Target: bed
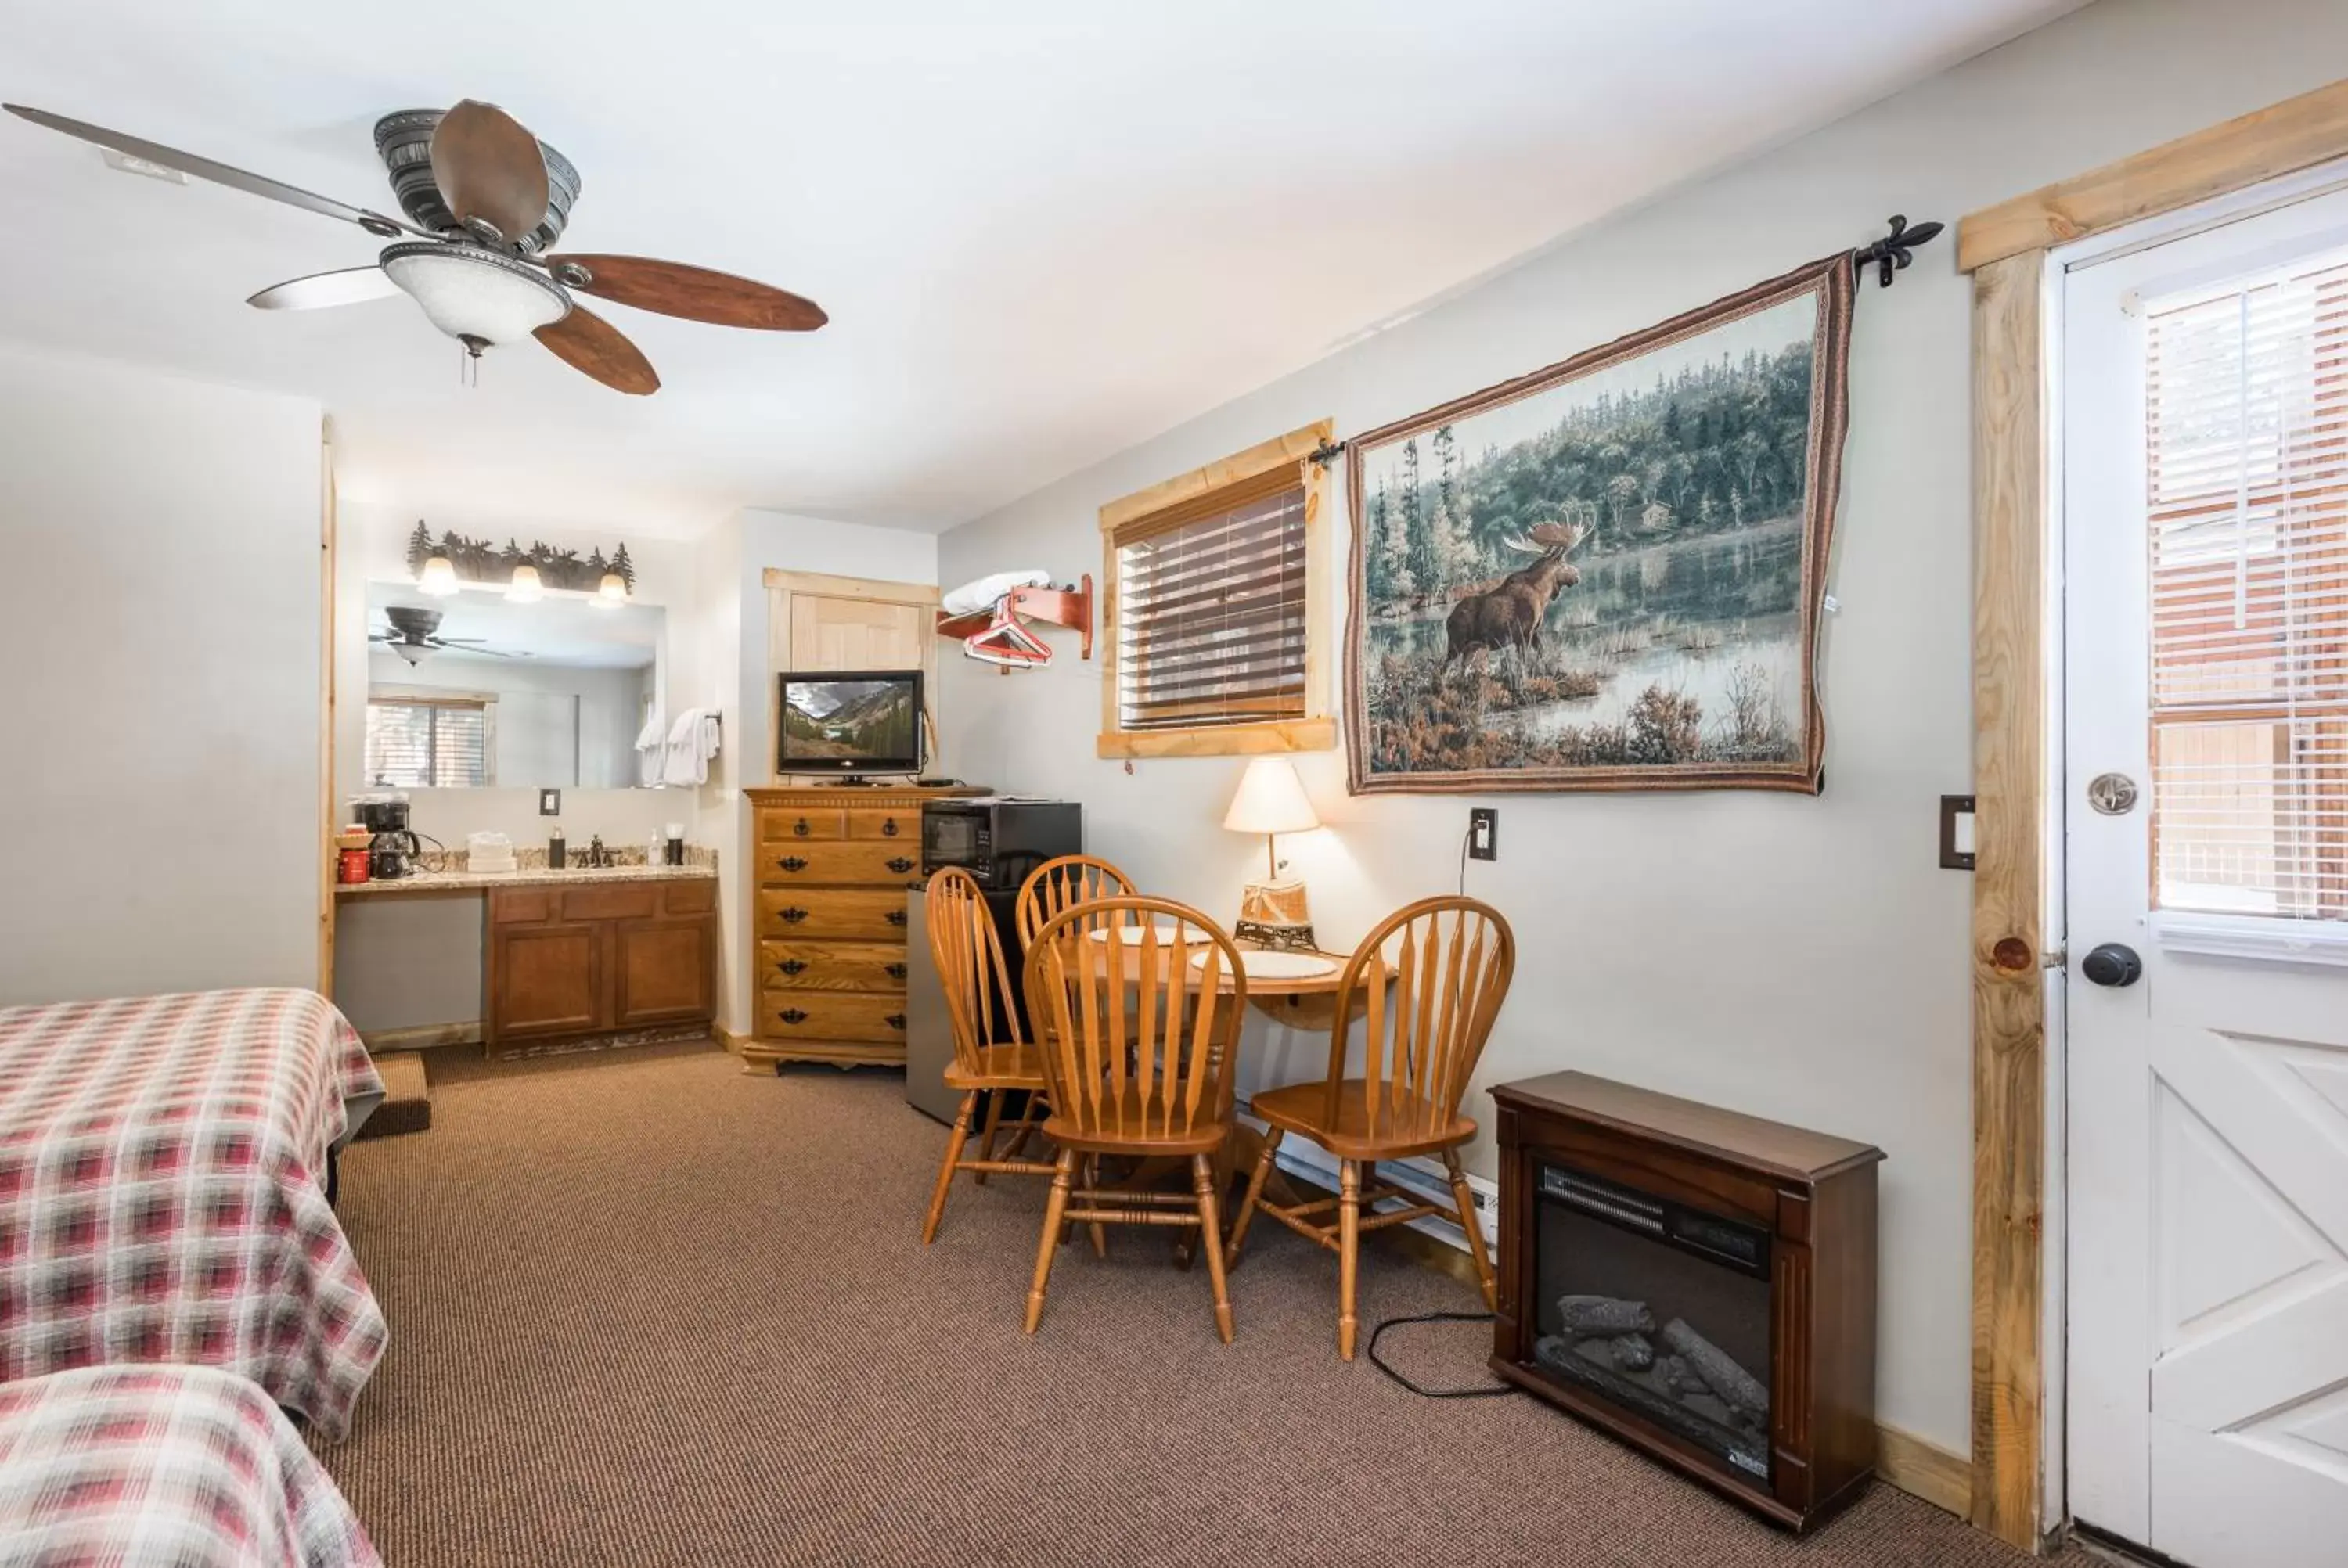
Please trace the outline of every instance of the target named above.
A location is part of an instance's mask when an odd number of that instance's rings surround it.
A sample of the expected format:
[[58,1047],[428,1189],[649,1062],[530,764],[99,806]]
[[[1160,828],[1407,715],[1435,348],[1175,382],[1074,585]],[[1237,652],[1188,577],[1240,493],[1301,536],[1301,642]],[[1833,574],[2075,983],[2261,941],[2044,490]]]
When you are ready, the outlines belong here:
[[346,1434],[352,1405],[383,1353],[387,1326],[322,1187],[335,1152],[381,1099],[384,1087],[355,1031],[323,997],[300,989],[242,989],[0,1009],[0,1383],[103,1363],[180,1363],[240,1372],[329,1441]]
[[380,1568],[380,1559],[343,1498],[287,1419],[257,1386],[235,1374],[207,1367],[88,1367],[0,1387],[0,1562],[71,1568]]

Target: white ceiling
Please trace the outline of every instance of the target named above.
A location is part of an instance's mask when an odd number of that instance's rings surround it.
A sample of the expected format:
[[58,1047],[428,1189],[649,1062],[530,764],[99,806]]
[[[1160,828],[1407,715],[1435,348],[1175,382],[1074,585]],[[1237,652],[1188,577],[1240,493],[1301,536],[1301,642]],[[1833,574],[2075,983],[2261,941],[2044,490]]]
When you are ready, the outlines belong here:
[[116,128],[381,210],[396,210],[369,137],[378,114],[473,96],[499,103],[580,166],[584,185],[565,244],[689,261],[763,279],[817,299],[833,323],[812,336],[736,332],[602,307],[647,352],[665,385],[649,400],[612,394],[530,345],[491,353],[476,390],[458,384],[459,351],[402,298],[316,313],[252,312],[243,297],[286,277],[369,262],[378,243],[355,227],[199,182],[183,188],[107,170],[94,148],[0,118],[0,335],[318,397],[335,418],[345,495],[688,534],[738,505],[932,529],[948,528],[1313,360],[1341,340],[1638,198],[1837,116],[2075,5],[2070,0],[893,0],[880,22],[828,0],[574,0],[561,6],[423,0],[365,6],[260,0],[0,0],[0,97]]

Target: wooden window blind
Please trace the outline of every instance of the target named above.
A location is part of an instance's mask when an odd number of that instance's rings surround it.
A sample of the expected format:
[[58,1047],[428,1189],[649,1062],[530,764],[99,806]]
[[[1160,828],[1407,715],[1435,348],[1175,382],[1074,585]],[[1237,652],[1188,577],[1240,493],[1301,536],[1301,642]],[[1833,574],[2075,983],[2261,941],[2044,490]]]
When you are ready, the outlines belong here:
[[2348,919],[2348,251],[2332,251],[2219,290],[2156,303],[2148,313],[2147,381],[2154,868],[2157,903],[2165,907],[2309,919]]
[[369,787],[479,787],[495,784],[489,753],[490,705],[482,699],[374,698],[368,702],[366,713],[365,774]]
[[1117,704],[1119,728],[1129,731],[1222,726],[1302,718],[1306,714],[1307,571],[1306,497],[1303,479],[1295,466],[1282,467],[1122,527],[1114,533],[1117,589]]

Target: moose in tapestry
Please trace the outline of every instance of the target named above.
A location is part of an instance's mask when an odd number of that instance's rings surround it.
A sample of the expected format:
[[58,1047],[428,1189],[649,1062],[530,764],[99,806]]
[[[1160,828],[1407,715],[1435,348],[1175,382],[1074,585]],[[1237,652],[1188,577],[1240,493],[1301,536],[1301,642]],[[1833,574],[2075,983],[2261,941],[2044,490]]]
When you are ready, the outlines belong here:
[[1823,743],[1814,656],[1847,414],[1845,377],[1852,272],[1841,255],[1529,375],[1358,437],[1348,445],[1353,540],[1347,667],[1351,777],[1355,792],[1819,787]]

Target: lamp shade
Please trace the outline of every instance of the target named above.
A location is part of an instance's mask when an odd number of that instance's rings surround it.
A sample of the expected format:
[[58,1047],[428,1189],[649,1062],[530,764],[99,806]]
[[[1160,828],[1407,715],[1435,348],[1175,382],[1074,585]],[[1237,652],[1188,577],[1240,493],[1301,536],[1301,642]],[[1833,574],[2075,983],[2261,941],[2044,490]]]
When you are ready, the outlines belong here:
[[489,344],[508,344],[528,337],[538,328],[563,319],[572,309],[568,296],[543,273],[513,258],[476,246],[437,241],[395,243],[381,253],[381,269],[393,283],[414,298],[434,325],[448,335]]
[[1284,755],[1258,756],[1250,762],[1222,824],[1228,830],[1263,835],[1303,832],[1322,825],[1292,764]]
[[450,559],[444,554],[435,554],[427,559],[421,570],[418,586],[421,592],[442,597],[457,594],[461,589]]
[[542,581],[534,565],[524,563],[515,566],[505,597],[510,602],[523,603],[537,602],[542,596]]

